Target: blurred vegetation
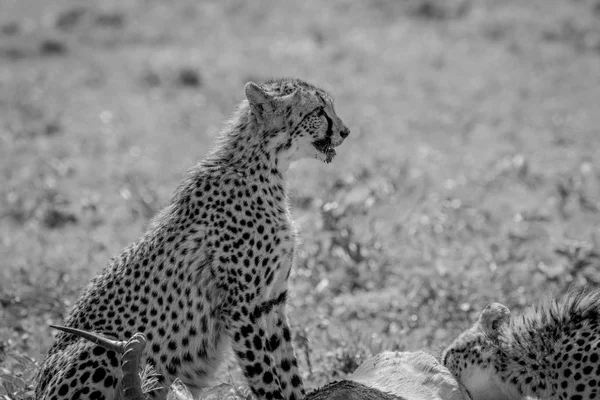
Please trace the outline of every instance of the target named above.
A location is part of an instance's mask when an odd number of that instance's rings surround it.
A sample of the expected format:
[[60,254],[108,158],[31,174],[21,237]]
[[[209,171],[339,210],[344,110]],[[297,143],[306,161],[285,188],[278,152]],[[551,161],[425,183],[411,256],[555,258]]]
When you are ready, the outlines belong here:
[[[28,398],[37,364],[53,340],[48,324],[60,322],[84,285],[122,248],[139,237],[150,217],[165,203],[187,169],[208,151],[217,131],[243,95],[243,83],[275,76],[296,76],[329,89],[335,95],[338,113],[353,131],[330,166],[308,160],[294,165],[289,173],[292,204],[301,239],[297,266],[293,275],[289,307],[300,364],[307,386],[314,387],[353,371],[364,358],[383,349],[426,350],[435,355],[491,301],[500,301],[516,311],[546,296],[563,294],[570,286],[600,286],[600,73],[600,0],[455,0],[281,1],[247,2],[240,0],[128,0],[124,1],[4,0],[0,6],[0,398]],[[242,382],[231,365],[232,381]]]

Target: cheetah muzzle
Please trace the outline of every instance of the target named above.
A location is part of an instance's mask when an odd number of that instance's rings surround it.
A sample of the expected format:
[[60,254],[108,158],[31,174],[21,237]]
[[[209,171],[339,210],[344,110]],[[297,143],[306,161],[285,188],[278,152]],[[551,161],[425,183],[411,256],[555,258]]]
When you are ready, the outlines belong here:
[[315,148],[326,156],[325,161],[326,163],[330,163],[336,155],[336,152],[333,147],[334,147],[330,138],[323,138],[325,139],[318,140],[312,143]]
[[[324,163],[330,163],[336,155],[336,151],[334,150],[334,146],[331,139],[333,135],[332,122],[330,118],[326,116],[324,112],[319,112],[320,115],[325,115],[327,122],[327,129],[325,138],[318,140],[314,141],[312,144],[317,150],[325,155]],[[342,140],[336,145],[340,145],[342,143],[344,136],[342,136]]]

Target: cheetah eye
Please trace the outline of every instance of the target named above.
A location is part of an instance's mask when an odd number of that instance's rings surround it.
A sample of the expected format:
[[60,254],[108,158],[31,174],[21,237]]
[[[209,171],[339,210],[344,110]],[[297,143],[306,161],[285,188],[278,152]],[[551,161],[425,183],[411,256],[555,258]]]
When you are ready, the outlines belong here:
[[319,116],[323,115],[325,112],[323,105],[318,107],[312,112]]

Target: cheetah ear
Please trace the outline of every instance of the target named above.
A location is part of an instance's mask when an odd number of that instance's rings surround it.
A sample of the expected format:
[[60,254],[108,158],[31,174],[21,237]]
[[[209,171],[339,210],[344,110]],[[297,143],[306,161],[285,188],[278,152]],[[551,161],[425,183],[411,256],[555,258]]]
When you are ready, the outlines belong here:
[[274,110],[274,104],[273,97],[268,94],[261,88],[253,82],[248,82],[245,86],[245,94],[248,101],[250,105],[251,110],[254,115],[259,122],[263,120],[265,116],[273,112]]
[[505,306],[499,303],[492,303],[485,308],[480,315],[479,320],[480,327],[486,335],[492,339],[497,339],[498,336],[503,325],[509,322],[511,314],[509,309]]

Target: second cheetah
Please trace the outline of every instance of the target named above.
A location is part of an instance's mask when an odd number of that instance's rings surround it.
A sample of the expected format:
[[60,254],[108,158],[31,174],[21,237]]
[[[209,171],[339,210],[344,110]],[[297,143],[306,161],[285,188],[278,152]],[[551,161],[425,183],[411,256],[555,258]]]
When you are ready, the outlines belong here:
[[527,311],[520,317],[511,317],[509,309],[498,303],[493,303],[484,309],[475,325],[460,335],[444,352],[442,357],[443,363],[465,387],[474,400],[493,399],[523,399],[527,396],[546,399],[577,400],[600,398],[600,291],[586,293],[577,291],[566,295],[563,299],[550,301]]
[[[286,313],[287,284],[295,253],[295,234],[289,210],[284,176],[290,161],[311,156],[329,164],[336,154],[334,149],[351,133],[335,112],[331,96],[325,91],[298,79],[269,80],[261,86],[249,82],[245,87],[246,97],[224,129],[214,150],[194,168],[176,191],[169,205],[156,216],[140,240],[122,251],[87,287],[66,319],[65,326],[97,333],[118,340],[127,340],[135,333],[143,333],[148,341],[141,362],[151,364],[160,375],[161,384],[166,389],[177,376],[194,392],[206,385],[224,357],[225,349],[231,345],[254,395],[262,399],[301,399],[305,392],[299,375]],[[60,332],[40,369],[35,398],[53,400],[76,399],[113,399],[123,378],[118,354],[68,333]],[[165,398],[167,389],[152,391],[151,398]]]

